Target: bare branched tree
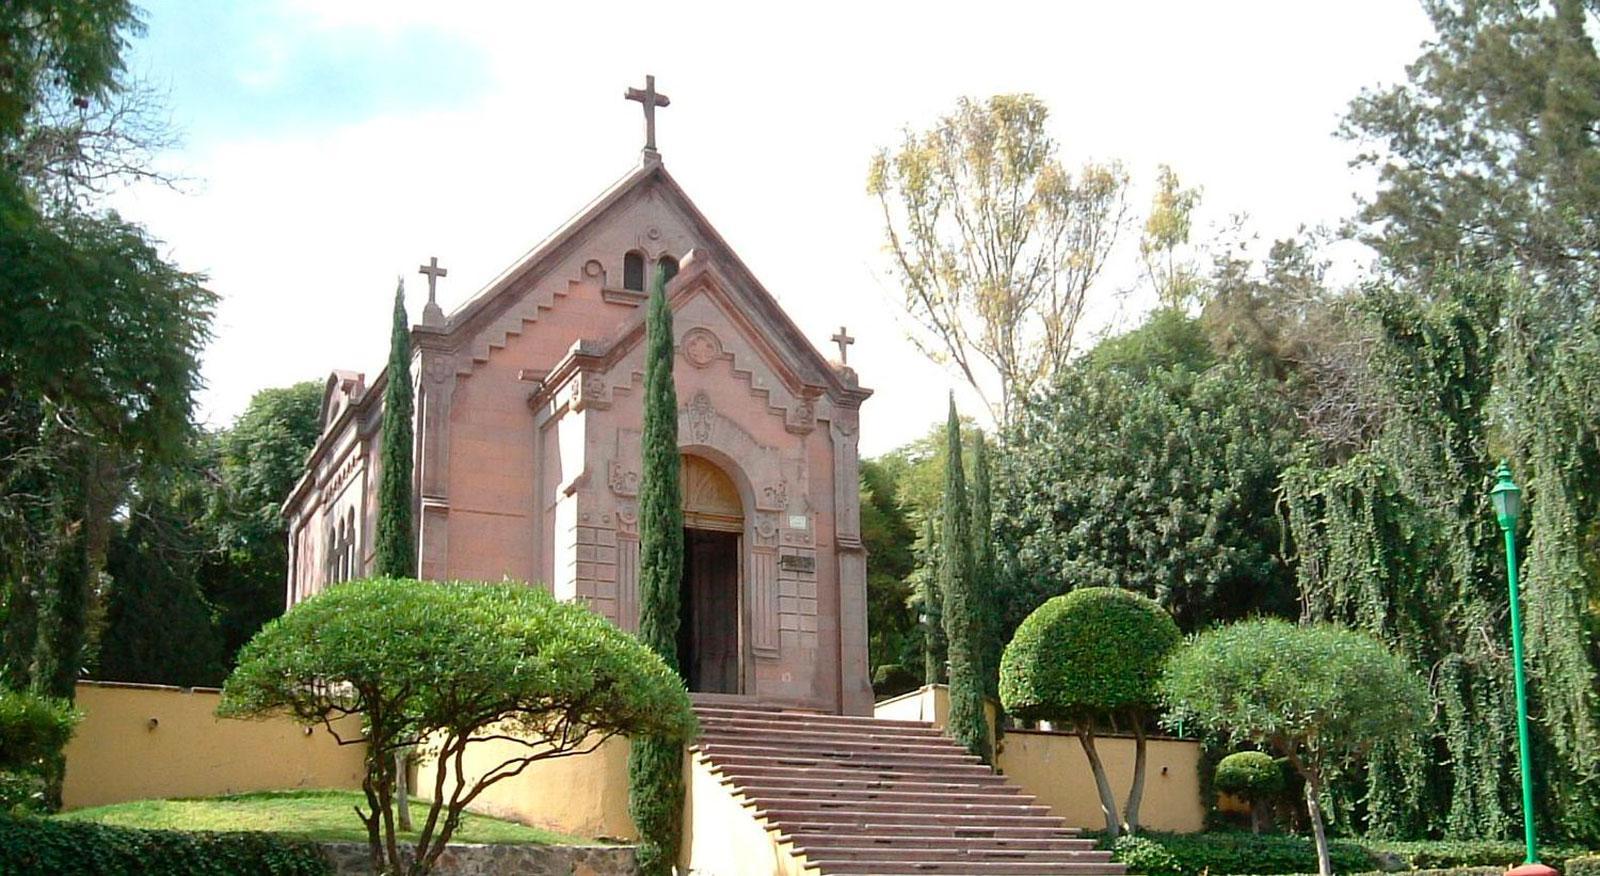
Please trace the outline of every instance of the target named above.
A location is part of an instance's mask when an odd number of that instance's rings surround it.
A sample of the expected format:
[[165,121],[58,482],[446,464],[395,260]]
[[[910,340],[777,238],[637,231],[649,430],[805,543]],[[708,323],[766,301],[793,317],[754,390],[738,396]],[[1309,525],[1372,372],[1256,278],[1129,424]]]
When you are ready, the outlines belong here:
[[[891,268],[902,289],[904,307],[919,327],[912,339],[929,358],[953,368],[984,397],[997,423],[1008,425],[1021,399],[1068,361],[1084,306],[1120,233],[1128,226],[1127,175],[1119,163],[1086,163],[1074,177],[1057,159],[1057,144],[1045,129],[1049,110],[1035,96],[1024,94],[960,100],[954,112],[923,133],[907,129],[897,150],[882,149],[871,161],[867,189],[881,204]],[[999,380],[999,396],[994,397],[990,374]]]
[[165,111],[166,96],[143,81],[133,81],[101,96],[78,97],[63,89],[54,89],[32,110],[21,135],[4,157],[15,173],[39,191],[53,208],[86,207],[115,189],[138,183],[152,183],[175,188],[183,179],[157,168],[156,157],[182,144]]

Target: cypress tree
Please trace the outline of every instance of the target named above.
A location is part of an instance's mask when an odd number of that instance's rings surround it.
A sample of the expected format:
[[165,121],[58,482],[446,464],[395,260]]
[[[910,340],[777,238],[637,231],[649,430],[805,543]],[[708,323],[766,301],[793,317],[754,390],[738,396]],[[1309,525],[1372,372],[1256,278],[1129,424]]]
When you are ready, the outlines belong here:
[[924,685],[934,685],[946,682],[946,663],[948,654],[944,635],[942,598],[940,593],[938,553],[940,548],[931,516],[924,518],[920,565],[918,572],[922,609],[921,629],[923,638]]
[[[640,545],[639,579],[640,599],[640,639],[679,672],[677,649],[684,545],[677,430],[678,414],[673,374],[674,347],[671,311],[665,295],[665,271],[656,270],[646,318],[646,356],[644,370],[644,405],[641,444],[642,456],[638,522]],[[640,834],[638,861],[641,876],[670,876],[676,863],[681,839],[681,816],[683,803],[682,746],[669,740],[647,737],[633,739],[630,751],[630,814]]]
[[979,597],[975,585],[973,548],[959,422],[952,394],[948,414],[946,483],[942,506],[943,522],[940,582],[944,605],[943,621],[949,650],[949,686],[950,708],[948,730],[953,738],[987,763],[992,760],[984,708],[982,668],[982,632]]
[[998,667],[1000,654],[1003,647],[995,551],[993,539],[991,477],[987,439],[981,431],[976,434],[974,442],[974,472],[971,529],[974,560],[974,582],[981,646],[979,658],[985,696],[998,698]]
[[404,299],[403,279],[396,288],[381,430],[381,464],[374,576],[412,579],[417,574],[412,514],[413,491],[412,480],[414,444],[413,435],[414,398],[411,377],[410,330]]

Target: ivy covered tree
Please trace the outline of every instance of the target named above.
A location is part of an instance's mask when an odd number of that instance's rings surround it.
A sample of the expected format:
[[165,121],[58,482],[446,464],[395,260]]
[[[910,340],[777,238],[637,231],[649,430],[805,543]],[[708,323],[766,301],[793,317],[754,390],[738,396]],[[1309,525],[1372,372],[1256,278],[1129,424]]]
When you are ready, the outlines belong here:
[[881,464],[871,459],[861,463],[860,488],[862,539],[867,551],[868,631],[869,668],[875,694],[881,698],[901,693],[916,687],[922,680],[921,635],[912,609],[912,574],[917,564],[914,549],[915,535],[910,518],[900,499],[898,486]]
[[[674,344],[671,309],[665,291],[666,275],[659,267],[655,275],[646,317],[644,397],[641,449],[643,455],[639,496],[639,541],[640,637],[645,645],[681,676],[682,669],[678,664],[678,635],[684,548],[677,405],[673,374]],[[640,834],[639,867],[643,876],[671,876],[681,844],[683,798],[682,737],[641,735],[632,738],[629,760],[630,790],[629,811]]]
[[[1004,651],[1000,671],[1000,699],[1007,712],[1025,721],[1046,720],[1066,724],[1078,738],[1094,776],[1109,836],[1138,831],[1146,762],[1146,728],[1157,702],[1157,684],[1164,662],[1181,641],[1181,634],[1171,616],[1151,599],[1129,591],[1089,586],[1049,600],[1025,619]],[[1135,767],[1125,806],[1119,808],[1094,740],[1100,725],[1120,717],[1135,733]]]
[[988,763],[993,755],[985,706],[983,657],[985,626],[983,614],[984,602],[976,576],[970,518],[971,512],[965,483],[960,426],[952,394],[946,430],[947,440],[946,488],[944,493],[939,584],[943,600],[943,624],[949,651],[949,704],[948,729],[955,740]]
[[407,578],[416,575],[416,555],[413,522],[413,487],[412,480],[414,393],[411,377],[410,329],[404,301],[404,281],[396,284],[382,419],[381,456],[377,527],[375,539],[375,575],[382,577]]

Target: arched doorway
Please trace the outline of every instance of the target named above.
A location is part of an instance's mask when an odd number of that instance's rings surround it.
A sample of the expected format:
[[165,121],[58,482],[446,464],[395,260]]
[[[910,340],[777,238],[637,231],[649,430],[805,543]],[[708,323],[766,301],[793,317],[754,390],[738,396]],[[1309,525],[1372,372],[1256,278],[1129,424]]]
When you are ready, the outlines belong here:
[[735,694],[741,692],[743,651],[741,565],[744,513],[739,491],[730,476],[711,461],[691,454],[681,458],[680,481],[684,506],[684,566],[680,594],[679,663],[691,691]]

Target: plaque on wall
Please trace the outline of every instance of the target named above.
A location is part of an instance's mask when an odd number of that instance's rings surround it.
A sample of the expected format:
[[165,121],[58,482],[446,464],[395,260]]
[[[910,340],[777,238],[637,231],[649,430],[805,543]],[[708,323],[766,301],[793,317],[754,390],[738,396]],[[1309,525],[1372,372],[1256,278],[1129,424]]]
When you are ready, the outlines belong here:
[[814,556],[786,554],[779,558],[779,567],[785,571],[808,573],[815,573],[816,564]]

